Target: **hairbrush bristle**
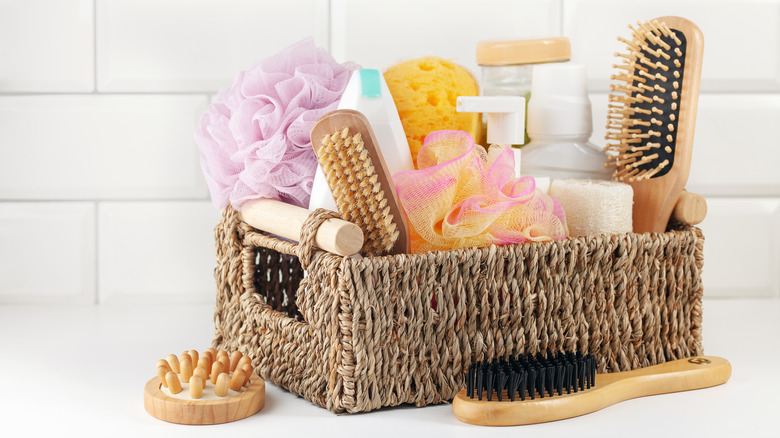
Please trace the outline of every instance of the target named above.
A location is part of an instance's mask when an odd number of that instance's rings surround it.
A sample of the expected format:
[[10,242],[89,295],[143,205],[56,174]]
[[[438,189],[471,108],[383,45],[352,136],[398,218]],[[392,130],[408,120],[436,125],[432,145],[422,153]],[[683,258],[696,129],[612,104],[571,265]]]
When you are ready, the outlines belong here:
[[558,352],[545,355],[540,354],[496,359],[489,362],[475,362],[470,365],[466,374],[466,397],[490,401],[495,397],[499,401],[531,398],[568,394],[591,388],[595,384],[596,360],[592,354],[584,355],[580,353]]
[[364,143],[360,133],[351,135],[348,128],[324,137],[316,153],[323,171],[332,190],[334,198],[343,218],[359,226],[364,231],[364,245],[361,251],[364,255],[379,255],[387,252],[392,248],[399,236],[399,232],[396,225],[387,200],[368,152],[364,147]]
[[615,179],[622,181],[638,181],[665,175],[673,165],[680,108],[681,86],[684,72],[686,47],[684,35],[671,29],[664,23],[654,20],[647,22],[640,22],[635,26],[629,26],[633,33],[632,40],[617,38],[627,45],[628,53],[615,54],[623,62],[613,66],[621,71],[612,76],[613,83],[610,90],[606,140],[614,141],[606,146],[611,166],[616,166]]

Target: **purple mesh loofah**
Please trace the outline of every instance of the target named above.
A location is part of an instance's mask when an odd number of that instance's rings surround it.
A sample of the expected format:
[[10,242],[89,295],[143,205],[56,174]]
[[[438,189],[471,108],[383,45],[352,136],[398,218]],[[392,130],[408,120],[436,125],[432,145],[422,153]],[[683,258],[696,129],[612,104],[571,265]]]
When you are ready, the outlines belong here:
[[320,116],[335,109],[353,71],[360,66],[350,62],[338,64],[326,50],[317,48],[310,37],[285,49],[248,70],[240,73],[229,89],[223,90],[202,117],[200,125],[195,132],[195,140],[201,152],[201,164],[215,207],[222,209],[230,205],[240,211],[248,201],[263,198],[280,200],[303,207],[308,205],[313,179],[317,164],[309,136],[310,129]]

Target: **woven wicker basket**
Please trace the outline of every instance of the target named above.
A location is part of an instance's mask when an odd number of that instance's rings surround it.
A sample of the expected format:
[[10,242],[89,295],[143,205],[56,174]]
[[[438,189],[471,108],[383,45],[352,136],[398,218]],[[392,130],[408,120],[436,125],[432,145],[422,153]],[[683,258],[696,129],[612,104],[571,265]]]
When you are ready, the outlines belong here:
[[[407,403],[422,406],[450,401],[462,386],[462,373],[472,361],[505,355],[553,350],[582,351],[596,354],[600,372],[622,371],[701,354],[701,279],[703,236],[698,228],[681,226],[662,234],[631,234],[576,238],[562,241],[358,259],[344,258],[320,251],[311,251],[311,237],[303,238],[300,246],[264,235],[241,222],[233,209],[227,209],[216,231],[218,265],[214,347],[250,354],[261,377],[334,412],[360,412]],[[313,216],[304,227],[310,237],[322,219]]]

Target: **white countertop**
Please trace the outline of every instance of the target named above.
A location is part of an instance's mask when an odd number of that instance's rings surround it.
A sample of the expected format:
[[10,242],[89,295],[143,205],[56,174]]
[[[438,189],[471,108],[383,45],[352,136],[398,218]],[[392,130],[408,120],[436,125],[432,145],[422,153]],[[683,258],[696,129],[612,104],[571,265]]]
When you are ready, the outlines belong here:
[[780,436],[780,300],[704,300],[704,354],[726,357],[734,367],[731,379],[724,385],[702,390],[630,400],[578,418],[544,424],[504,428],[484,428],[460,423],[452,414],[451,405],[393,408],[357,415],[336,415],[267,383],[266,406],[256,415],[236,422],[213,426],[183,426],[164,422],[149,415],[143,408],[143,385],[154,376],[154,363],[168,354],[194,348],[201,351],[209,346],[213,331],[211,305],[198,305],[0,306],[0,375],[3,381],[0,387],[0,428],[5,436],[178,436],[186,433],[188,437],[218,434],[225,436],[364,436],[368,437],[453,436],[540,436],[549,437],[626,436]]

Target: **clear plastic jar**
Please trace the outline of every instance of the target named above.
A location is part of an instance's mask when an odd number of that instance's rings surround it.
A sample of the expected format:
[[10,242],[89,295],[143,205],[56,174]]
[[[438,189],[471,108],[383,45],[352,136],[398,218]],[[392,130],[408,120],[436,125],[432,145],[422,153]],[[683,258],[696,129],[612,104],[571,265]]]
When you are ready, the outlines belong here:
[[[571,56],[571,47],[568,37],[552,37],[538,39],[499,41],[482,41],[477,44],[477,61],[481,68],[481,93],[485,96],[520,96],[525,98],[527,104],[531,91],[533,66],[537,64],[568,61]],[[525,143],[529,140],[526,132]]]
[[527,99],[530,93],[532,76],[532,65],[509,65],[505,66],[482,66],[481,73],[482,95],[487,96],[521,96]]

